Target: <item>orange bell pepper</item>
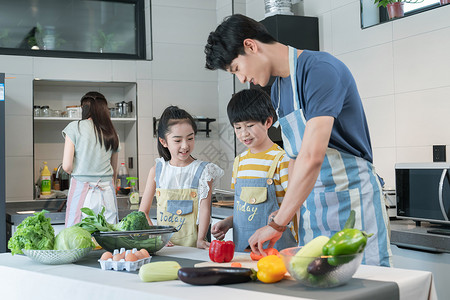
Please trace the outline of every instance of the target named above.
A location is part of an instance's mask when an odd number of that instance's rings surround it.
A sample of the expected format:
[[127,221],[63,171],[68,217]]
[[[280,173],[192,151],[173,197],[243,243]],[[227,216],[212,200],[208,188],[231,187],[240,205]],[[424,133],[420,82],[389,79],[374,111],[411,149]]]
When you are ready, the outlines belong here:
[[287,271],[283,261],[279,256],[275,255],[270,255],[260,259],[257,264],[258,271],[257,272],[257,278],[261,281],[265,283],[274,283],[280,281],[284,276]]
[[[279,253],[277,249],[273,248],[262,249],[268,255],[274,255],[279,256]],[[251,252],[250,256],[253,261],[258,261],[265,256],[261,255],[258,255],[252,252]]]

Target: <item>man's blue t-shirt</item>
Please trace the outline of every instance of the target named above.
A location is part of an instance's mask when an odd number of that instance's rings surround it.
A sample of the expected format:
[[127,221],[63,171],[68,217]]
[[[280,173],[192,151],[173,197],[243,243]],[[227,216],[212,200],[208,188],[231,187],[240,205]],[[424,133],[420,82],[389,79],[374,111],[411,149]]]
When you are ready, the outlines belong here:
[[[328,147],[360,157],[372,162],[372,151],[368,127],[364,111],[354,78],[349,70],[340,60],[325,52],[304,50],[298,57],[297,66],[297,88],[299,99],[306,121],[319,116],[331,116],[335,119]],[[272,104],[276,110],[279,104],[278,114],[280,118],[294,111],[291,82],[290,76],[285,78],[277,78],[272,86],[271,94]],[[279,103],[278,83],[280,79],[281,100]]]

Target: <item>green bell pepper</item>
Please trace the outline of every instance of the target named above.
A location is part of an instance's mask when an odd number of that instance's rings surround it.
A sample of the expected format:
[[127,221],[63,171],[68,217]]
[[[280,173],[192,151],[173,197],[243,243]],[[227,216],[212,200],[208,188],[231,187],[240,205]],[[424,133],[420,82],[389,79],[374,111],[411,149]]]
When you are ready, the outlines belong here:
[[352,211],[344,229],[334,234],[327,243],[323,246],[323,255],[332,256],[328,258],[328,262],[330,265],[337,266],[337,265],[349,262],[352,258],[350,257],[339,257],[337,256],[355,254],[363,251],[367,243],[367,238],[373,235],[371,234],[369,235],[364,232],[354,228],[347,228],[354,226],[355,220],[354,222],[355,215],[354,211]]

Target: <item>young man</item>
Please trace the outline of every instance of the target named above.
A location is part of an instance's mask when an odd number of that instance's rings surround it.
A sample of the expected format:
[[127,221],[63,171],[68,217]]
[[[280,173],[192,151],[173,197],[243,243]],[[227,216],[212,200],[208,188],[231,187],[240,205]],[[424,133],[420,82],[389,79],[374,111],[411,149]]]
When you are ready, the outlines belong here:
[[[236,251],[243,252],[249,244],[248,239],[258,229],[266,225],[271,214],[279,209],[288,183],[288,169],[289,161],[283,149],[271,141],[268,135],[268,129],[272,126],[274,111],[271,105],[269,96],[262,90],[251,89],[253,90],[243,90],[233,96],[228,105],[227,111],[230,122],[234,128],[236,135],[240,142],[247,146],[248,150],[236,157],[233,168],[232,187],[235,191],[234,209],[233,215],[213,225],[211,231],[216,239],[223,239],[228,230],[233,226],[233,237]],[[274,246],[279,250],[298,245],[290,230],[286,230]]]
[[272,88],[272,103],[276,110],[281,127],[284,147],[291,160],[289,168],[289,188],[286,193],[282,206],[272,222],[258,230],[248,241],[253,251],[261,254],[263,242],[269,241],[270,247],[279,239],[283,231],[294,215],[300,208],[299,245],[303,245],[317,236],[322,235],[330,236],[342,229],[352,209],[356,212],[356,227],[374,234],[368,241],[362,263],[376,265],[391,266],[391,254],[388,230],[388,219],[379,181],[372,163],[372,153],[369,132],[362,104],[354,79],[347,67],[339,60],[327,53],[295,49],[277,42],[267,31],[263,25],[243,15],[234,15],[229,17],[210,34],[205,48],[207,69],[222,69],[236,75],[242,83],[248,82],[266,86],[271,76],[277,76]]

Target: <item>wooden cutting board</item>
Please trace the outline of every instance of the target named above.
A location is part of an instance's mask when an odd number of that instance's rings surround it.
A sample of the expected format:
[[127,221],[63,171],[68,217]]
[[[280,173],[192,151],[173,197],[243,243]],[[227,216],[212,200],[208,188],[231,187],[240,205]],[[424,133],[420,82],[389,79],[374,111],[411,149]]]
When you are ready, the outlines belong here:
[[[257,266],[257,261],[253,261],[250,257],[250,255],[236,255],[231,262],[225,263],[220,263],[209,261],[195,264],[194,267],[231,267],[231,263],[236,262],[237,262],[241,263],[242,267],[247,268],[251,268],[255,270],[256,271],[258,271]],[[293,280],[288,272],[284,275],[284,279],[288,279]]]
[[253,261],[250,257],[250,255],[236,255],[231,262],[223,263],[211,262],[213,261],[204,262],[195,264],[195,267],[231,267],[231,263],[236,262],[242,263],[242,267],[255,269],[257,272],[257,261]]

